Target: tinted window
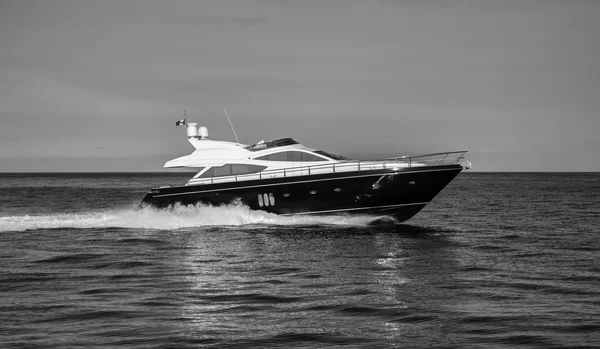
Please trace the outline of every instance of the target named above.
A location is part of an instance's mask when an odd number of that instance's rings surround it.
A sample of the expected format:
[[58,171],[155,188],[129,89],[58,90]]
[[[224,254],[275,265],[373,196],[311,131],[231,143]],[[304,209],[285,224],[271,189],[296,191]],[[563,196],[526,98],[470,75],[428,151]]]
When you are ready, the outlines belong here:
[[237,174],[243,174],[248,173],[250,172],[249,167],[248,165],[234,164],[231,165],[232,170],[232,174],[236,175]]
[[281,153],[277,153],[269,155],[268,156],[268,160],[273,161],[288,161],[288,156],[287,152],[279,152]]
[[291,161],[297,162],[301,162],[302,160],[302,153],[300,152],[296,152],[296,151],[294,152],[290,152],[290,155],[288,155],[288,158],[291,158]]
[[282,152],[263,156],[256,158],[257,160],[280,161],[301,162],[324,161],[327,159],[308,153],[296,151],[288,151],[286,152]]
[[278,147],[296,144],[298,144],[298,142],[290,138],[283,138],[285,139],[272,140],[274,141],[266,142],[262,141],[256,144],[244,148],[253,151],[260,150],[265,148]]
[[312,154],[306,153],[302,153],[302,161],[306,162],[313,161],[325,161],[327,160],[323,158]]
[[194,178],[198,178],[198,173],[202,172],[204,169],[204,167],[199,167],[201,168],[196,168],[196,172],[197,170],[198,172],[196,176],[194,176]]
[[290,161],[292,160],[288,160],[288,152],[278,152],[280,153],[276,153],[268,155],[262,156],[255,159],[259,160],[278,161]]
[[238,164],[232,164],[232,174],[236,175],[254,173],[260,172],[266,168],[265,166],[252,165]]
[[205,172],[199,176],[199,178],[214,177],[214,169],[212,168],[210,168],[205,171],[207,172]]
[[214,177],[225,176],[231,175],[232,173],[231,169],[231,165],[223,165],[225,166],[217,167],[213,167],[214,175]]
[[210,168],[200,176],[200,178],[215,177],[227,176],[232,175],[238,175],[254,173],[260,172],[266,168],[265,166],[252,165],[238,164],[227,164],[222,166]]
[[270,142],[268,142],[274,146],[284,146],[289,145],[298,144],[298,142],[291,138],[284,138],[282,139],[274,140]]
[[314,152],[335,160],[350,160],[350,159],[343,156],[327,152],[320,150],[318,150]]

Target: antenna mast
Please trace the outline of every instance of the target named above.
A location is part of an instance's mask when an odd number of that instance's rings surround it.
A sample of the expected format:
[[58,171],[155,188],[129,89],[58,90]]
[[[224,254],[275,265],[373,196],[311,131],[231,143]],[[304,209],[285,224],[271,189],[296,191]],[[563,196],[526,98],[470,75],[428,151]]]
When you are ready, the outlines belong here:
[[234,128],[227,112],[225,108],[223,108],[226,116],[228,120],[233,131],[235,137],[238,144],[240,143]]
[[187,126],[187,116],[185,108],[184,111],[184,118],[176,122],[176,126]]

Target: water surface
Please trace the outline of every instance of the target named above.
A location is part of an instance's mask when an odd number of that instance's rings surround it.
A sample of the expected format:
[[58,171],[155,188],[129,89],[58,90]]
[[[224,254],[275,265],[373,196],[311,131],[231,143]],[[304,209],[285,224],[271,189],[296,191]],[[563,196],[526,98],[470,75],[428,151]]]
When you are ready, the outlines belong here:
[[247,347],[584,348],[600,346],[600,273],[598,227],[600,220],[600,174],[481,174],[462,173],[424,210],[405,224],[394,226],[372,226],[369,216],[281,217],[240,207],[181,207],[170,210],[139,209],[137,205],[149,187],[182,182],[188,174],[0,174],[0,347],[88,347],[92,348]]

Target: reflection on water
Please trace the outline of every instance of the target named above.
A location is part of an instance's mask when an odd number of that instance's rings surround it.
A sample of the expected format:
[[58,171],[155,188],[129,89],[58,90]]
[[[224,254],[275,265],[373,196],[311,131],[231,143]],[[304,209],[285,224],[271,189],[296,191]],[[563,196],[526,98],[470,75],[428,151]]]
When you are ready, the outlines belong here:
[[[266,340],[275,333],[302,332],[312,329],[305,335],[314,335],[315,323],[342,335],[336,340],[374,340],[384,334],[385,339],[406,338],[407,333],[424,335],[429,331],[444,332],[444,326],[440,326],[441,317],[448,316],[445,301],[454,296],[447,286],[455,283],[453,272],[455,244],[449,241],[436,229],[405,225],[381,228],[290,227],[258,228],[241,232],[234,228],[204,231],[200,234],[193,230],[180,233],[178,238],[187,248],[179,250],[170,262],[172,270],[179,270],[186,282],[177,284],[188,287],[177,292],[183,297],[179,317],[185,318],[190,331],[197,333],[230,333],[234,339],[237,333],[244,332],[257,341]],[[445,338],[438,333],[436,337]]]

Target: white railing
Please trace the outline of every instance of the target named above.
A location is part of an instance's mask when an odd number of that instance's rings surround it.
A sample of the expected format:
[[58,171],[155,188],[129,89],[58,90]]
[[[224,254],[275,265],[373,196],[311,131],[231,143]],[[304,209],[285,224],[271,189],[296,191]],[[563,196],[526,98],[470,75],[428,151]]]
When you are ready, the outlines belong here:
[[257,173],[234,175],[206,178],[194,178],[188,181],[186,185],[212,184],[217,183],[233,182],[251,180],[277,178],[308,175],[372,170],[387,169],[395,169],[411,167],[426,167],[453,164],[457,164],[464,159],[464,154],[468,151],[456,151],[452,152],[448,152],[411,156],[388,158],[381,160],[352,160],[336,163],[331,163],[319,165],[304,166],[289,168],[268,170]]

